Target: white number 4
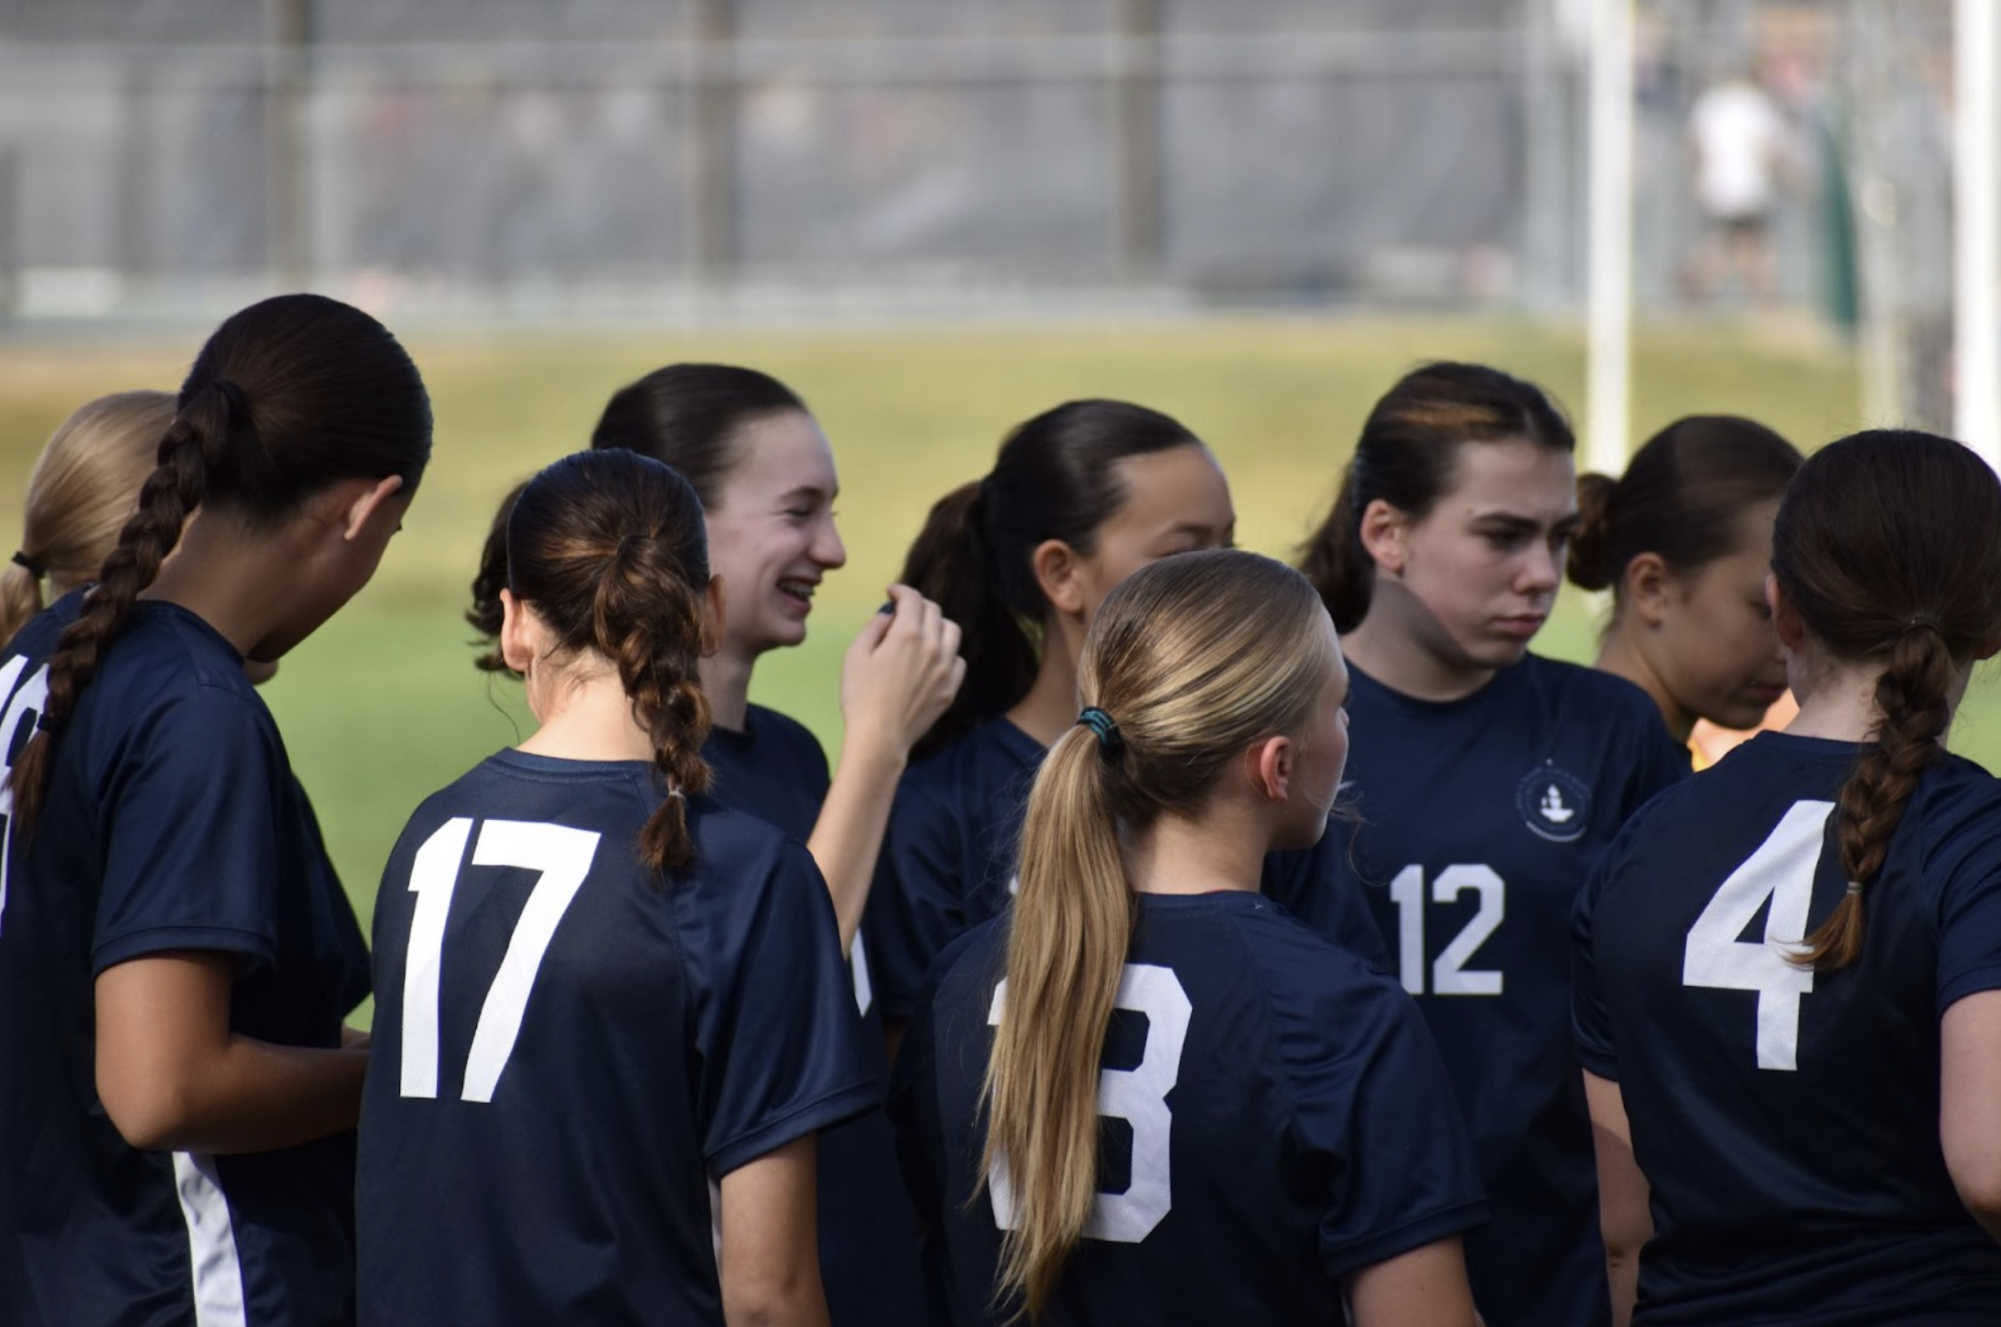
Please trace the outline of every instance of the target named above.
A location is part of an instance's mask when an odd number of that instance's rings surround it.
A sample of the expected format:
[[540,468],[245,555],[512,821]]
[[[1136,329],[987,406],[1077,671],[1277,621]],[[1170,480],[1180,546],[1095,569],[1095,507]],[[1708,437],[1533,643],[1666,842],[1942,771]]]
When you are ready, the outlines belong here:
[[[1725,879],[1687,934],[1682,981],[1685,986],[1757,992],[1756,1052],[1759,1069],[1796,1071],[1801,999],[1814,988],[1814,970],[1789,960],[1805,934],[1815,872],[1834,802],[1805,800],[1793,804],[1763,843]],[[1744,941],[1739,938],[1768,899],[1770,904],[1761,941]]]
[[[601,835],[548,823],[490,820],[483,823],[471,865],[514,867],[539,872],[481,1008],[463,1078],[461,1100],[488,1103],[512,1053],[535,979],[556,928],[589,871]],[[460,816],[448,821],[429,837],[415,855],[409,887],[418,897],[410,931],[403,987],[401,1096],[435,1099],[438,1089],[441,966],[446,925],[473,821]]]

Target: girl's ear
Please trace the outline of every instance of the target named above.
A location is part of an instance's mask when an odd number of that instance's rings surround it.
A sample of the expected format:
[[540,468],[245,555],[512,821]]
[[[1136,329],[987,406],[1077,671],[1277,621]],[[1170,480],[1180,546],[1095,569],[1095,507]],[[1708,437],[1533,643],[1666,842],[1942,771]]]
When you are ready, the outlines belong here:
[[1646,626],[1657,628],[1663,624],[1676,586],[1672,573],[1658,553],[1644,552],[1637,555],[1628,563],[1623,576],[1626,603]]
[[1806,631],[1803,621],[1780,589],[1774,575],[1768,573],[1765,580],[1765,595],[1767,604],[1771,611],[1775,630],[1782,645],[1794,654],[1800,653],[1804,645]]
[[701,657],[711,657],[721,648],[726,624],[726,601],[723,581],[720,575],[712,574],[701,595],[703,616],[701,650]]
[[503,620],[499,637],[499,645],[503,661],[509,669],[526,677],[537,653],[537,624],[533,621],[531,611],[504,587],[500,592]]
[[389,498],[403,487],[404,481],[401,476],[388,476],[372,482],[357,481],[351,495],[345,495],[345,505],[338,515],[344,539],[349,542],[357,541],[372,519],[400,519],[387,511],[384,506]]
[[1085,609],[1085,594],[1079,575],[1081,560],[1069,544],[1061,540],[1051,539],[1040,543],[1030,555],[1031,569],[1046,600],[1060,613],[1081,616]]
[[1287,799],[1296,758],[1294,744],[1288,736],[1271,736],[1256,743],[1245,750],[1245,768],[1251,785],[1257,795],[1268,801],[1283,802]]
[[1380,569],[1393,575],[1400,575],[1405,568],[1408,554],[1406,540],[1410,521],[1403,512],[1382,499],[1374,499],[1365,508],[1359,524],[1359,537],[1364,548]]

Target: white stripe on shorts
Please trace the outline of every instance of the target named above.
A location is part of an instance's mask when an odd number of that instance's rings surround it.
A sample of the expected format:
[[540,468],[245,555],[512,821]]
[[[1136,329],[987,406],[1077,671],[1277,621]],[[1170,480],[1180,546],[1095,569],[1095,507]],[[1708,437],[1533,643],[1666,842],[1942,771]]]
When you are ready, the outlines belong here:
[[220,1186],[212,1156],[176,1151],[173,1155],[177,1195],[188,1232],[196,1327],[247,1327],[242,1275],[228,1202]]

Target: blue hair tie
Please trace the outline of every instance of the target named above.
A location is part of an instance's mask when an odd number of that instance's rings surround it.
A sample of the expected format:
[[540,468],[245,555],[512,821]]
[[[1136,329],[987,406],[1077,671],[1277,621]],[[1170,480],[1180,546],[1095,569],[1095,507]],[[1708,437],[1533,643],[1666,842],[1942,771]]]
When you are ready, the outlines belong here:
[[1080,713],[1077,723],[1091,729],[1103,750],[1107,752],[1114,751],[1123,746],[1123,740],[1117,724],[1107,712],[1096,707],[1085,707]]

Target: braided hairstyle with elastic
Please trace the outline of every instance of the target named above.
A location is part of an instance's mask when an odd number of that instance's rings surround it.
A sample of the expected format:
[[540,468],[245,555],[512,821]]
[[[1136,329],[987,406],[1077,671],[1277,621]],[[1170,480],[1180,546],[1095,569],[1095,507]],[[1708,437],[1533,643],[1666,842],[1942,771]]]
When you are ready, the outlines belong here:
[[506,519],[506,552],[510,592],[553,636],[552,658],[595,655],[616,669],[637,723],[649,733],[655,762],[668,794],[641,832],[640,855],[653,870],[668,872],[688,866],[695,854],[686,821],[685,796],[707,790],[711,773],[700,752],[711,725],[697,670],[709,636],[703,598],[710,579],[703,508],[694,489],[675,469],[627,450],[577,452],[548,466],[523,486]]
[[1796,961],[1826,972],[1850,965],[1861,956],[1864,927],[1864,892],[1882,866],[1892,837],[1924,771],[1940,759],[1960,674],[2001,636],[2001,484],[1982,458],[1955,441],[1916,431],[1879,429],[1842,438],[1805,460],[1781,502],[1774,529],[1773,571],[1781,596],[1814,640],[1839,662],[1867,661],[1880,667],[1872,697],[1879,717],[1837,799],[1834,833],[1850,889],[1832,915],[1808,939]]
[[432,422],[429,400],[416,366],[388,330],[366,313],[324,296],[297,294],[266,299],[224,320],[203,347],[181,386],[173,419],[158,443],[155,468],[139,489],[137,509],[123,527],[78,618],[63,634],[49,664],[48,699],[38,731],[17,759],[10,777],[15,823],[26,836],[38,821],[58,737],[142,593],[152,582],[197,507],[225,515],[249,533],[275,531],[294,518],[312,496],[345,479],[402,477],[405,493],[414,489],[430,457]]

